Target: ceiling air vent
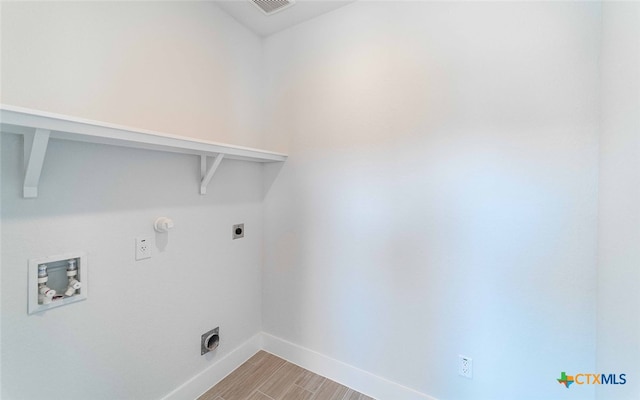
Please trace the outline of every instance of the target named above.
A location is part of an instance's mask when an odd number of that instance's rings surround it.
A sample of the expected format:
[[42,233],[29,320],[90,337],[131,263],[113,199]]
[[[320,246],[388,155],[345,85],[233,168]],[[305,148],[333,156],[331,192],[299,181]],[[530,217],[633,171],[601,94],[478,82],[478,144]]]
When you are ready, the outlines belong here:
[[295,4],[295,0],[248,0],[255,5],[266,15],[271,15],[275,13],[285,9]]

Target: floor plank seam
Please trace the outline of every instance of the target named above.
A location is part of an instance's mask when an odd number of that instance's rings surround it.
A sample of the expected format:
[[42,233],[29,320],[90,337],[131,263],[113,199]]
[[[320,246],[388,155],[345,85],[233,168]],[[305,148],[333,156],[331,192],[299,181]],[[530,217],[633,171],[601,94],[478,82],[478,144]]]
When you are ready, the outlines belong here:
[[295,386],[301,389],[309,392],[313,394],[315,394],[315,391],[310,390],[302,386],[295,383],[294,382],[292,386]]
[[255,391],[263,395],[272,400],[276,400],[275,399],[263,392],[259,390],[257,390]]

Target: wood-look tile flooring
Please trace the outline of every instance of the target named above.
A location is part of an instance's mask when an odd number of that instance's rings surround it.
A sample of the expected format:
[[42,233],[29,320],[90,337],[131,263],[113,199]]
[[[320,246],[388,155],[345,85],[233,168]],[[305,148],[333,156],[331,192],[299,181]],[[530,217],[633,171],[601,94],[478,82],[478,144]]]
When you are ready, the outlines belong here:
[[309,371],[264,351],[260,351],[215,386],[201,396],[198,400],[374,400],[369,397]]

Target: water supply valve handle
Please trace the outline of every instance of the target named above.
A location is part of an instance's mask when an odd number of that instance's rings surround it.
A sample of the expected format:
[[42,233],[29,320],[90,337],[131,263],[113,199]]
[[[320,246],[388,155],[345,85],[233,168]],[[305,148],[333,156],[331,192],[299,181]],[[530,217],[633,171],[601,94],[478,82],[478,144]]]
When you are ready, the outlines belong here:
[[48,298],[52,298],[56,295],[56,291],[45,286],[44,286],[40,288],[40,294]]
[[75,279],[73,279],[69,281],[69,285],[65,293],[66,296],[69,297],[73,296],[75,294],[76,290],[80,289],[82,286],[81,282]]

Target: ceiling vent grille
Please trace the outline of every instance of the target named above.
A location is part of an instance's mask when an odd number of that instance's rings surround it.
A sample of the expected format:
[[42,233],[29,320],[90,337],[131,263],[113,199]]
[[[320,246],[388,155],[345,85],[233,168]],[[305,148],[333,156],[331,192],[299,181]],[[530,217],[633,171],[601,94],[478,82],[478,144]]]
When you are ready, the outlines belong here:
[[295,0],[248,0],[256,6],[266,15],[271,15],[275,13],[283,10],[295,4]]

